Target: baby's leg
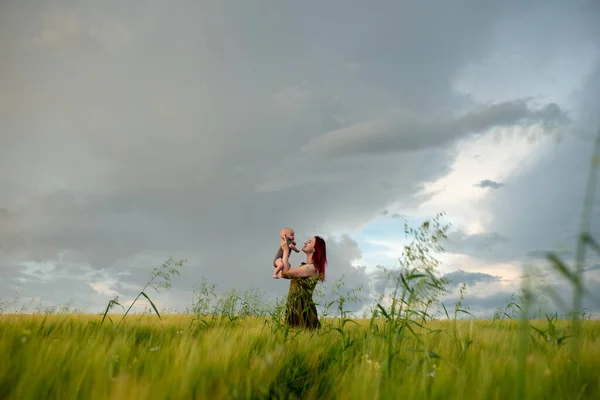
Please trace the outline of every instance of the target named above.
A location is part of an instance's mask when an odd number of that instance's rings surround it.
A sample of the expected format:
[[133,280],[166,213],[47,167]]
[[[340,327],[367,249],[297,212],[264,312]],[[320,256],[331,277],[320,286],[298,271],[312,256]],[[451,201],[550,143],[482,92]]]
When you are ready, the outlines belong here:
[[284,265],[282,260],[283,259],[279,258],[274,262],[275,268],[275,270],[272,277],[276,279],[279,279],[279,274],[281,270],[282,270]]

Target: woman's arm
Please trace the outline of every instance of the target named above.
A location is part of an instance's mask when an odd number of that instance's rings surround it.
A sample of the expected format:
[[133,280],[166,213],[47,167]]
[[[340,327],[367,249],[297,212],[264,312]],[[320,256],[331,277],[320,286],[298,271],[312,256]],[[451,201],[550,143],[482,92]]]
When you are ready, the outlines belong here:
[[313,264],[309,264],[311,265],[306,264],[300,267],[292,269],[289,262],[290,249],[285,239],[282,239],[281,247],[283,251],[282,260],[283,264],[283,268],[281,271],[281,276],[287,279],[295,278],[310,277],[316,275],[317,271]]
[[306,264],[292,269],[288,268],[286,271],[284,263],[284,268],[281,272],[281,276],[286,279],[296,278],[309,277],[315,276],[317,273],[317,271],[313,264]]
[[282,246],[283,254],[282,256],[283,268],[281,272],[282,275],[286,272],[290,270],[291,265],[290,267],[289,259],[290,251],[289,246],[288,248],[286,243],[286,246]]

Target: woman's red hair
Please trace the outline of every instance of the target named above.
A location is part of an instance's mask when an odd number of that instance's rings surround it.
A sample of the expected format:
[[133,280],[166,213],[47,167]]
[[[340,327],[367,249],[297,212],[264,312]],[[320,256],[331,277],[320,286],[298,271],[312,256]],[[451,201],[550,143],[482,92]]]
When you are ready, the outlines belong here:
[[326,243],[324,239],[319,236],[315,236],[314,251],[312,257],[312,261],[315,267],[320,275],[320,280],[324,282],[325,276],[325,269],[327,262],[326,247]]

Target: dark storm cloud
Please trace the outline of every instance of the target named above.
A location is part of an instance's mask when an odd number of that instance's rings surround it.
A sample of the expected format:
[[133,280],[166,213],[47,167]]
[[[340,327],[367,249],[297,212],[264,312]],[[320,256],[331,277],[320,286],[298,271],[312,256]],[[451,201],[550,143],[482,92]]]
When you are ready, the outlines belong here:
[[443,246],[447,252],[462,254],[467,254],[476,258],[497,262],[509,262],[519,258],[519,255],[514,252],[512,245],[512,239],[495,232],[488,232],[469,235],[459,230],[448,234],[447,243]]
[[532,109],[523,101],[519,100],[481,107],[458,118],[441,120],[422,118],[407,110],[399,110],[369,121],[359,123],[329,132],[322,136],[311,140],[303,149],[308,152],[331,157],[379,153],[418,151],[451,143],[466,136],[484,132],[492,128],[505,126],[534,124],[539,123],[555,127],[568,123],[569,119],[563,110],[556,104],[549,104],[539,109]]
[[500,183],[490,180],[486,179],[487,180],[483,180],[478,183],[474,185],[475,187],[484,188],[501,189],[504,185]]
[[497,282],[501,279],[500,277],[484,273],[474,272],[467,272],[462,270],[458,270],[450,273],[445,274],[444,277],[448,279],[450,282],[448,286],[450,288],[456,287],[462,285],[463,283],[469,286],[473,286],[480,283],[486,283]]

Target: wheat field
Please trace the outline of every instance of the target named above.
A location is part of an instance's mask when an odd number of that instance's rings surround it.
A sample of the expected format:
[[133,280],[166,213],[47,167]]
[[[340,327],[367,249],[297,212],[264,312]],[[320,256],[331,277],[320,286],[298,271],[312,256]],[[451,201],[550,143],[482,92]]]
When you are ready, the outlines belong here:
[[[261,399],[265,398],[348,399],[583,399],[600,398],[600,321],[583,321],[580,342],[581,356],[576,364],[570,355],[569,320],[528,321],[526,347],[519,347],[519,321],[454,320],[407,324],[406,329],[391,329],[384,321],[366,320],[323,319],[323,327],[314,333],[292,330],[274,324],[269,318],[253,317],[203,321],[191,315],[130,315],[117,330],[112,322],[100,325],[101,315],[0,315],[0,399]],[[519,367],[519,352],[524,354],[525,369]]]

